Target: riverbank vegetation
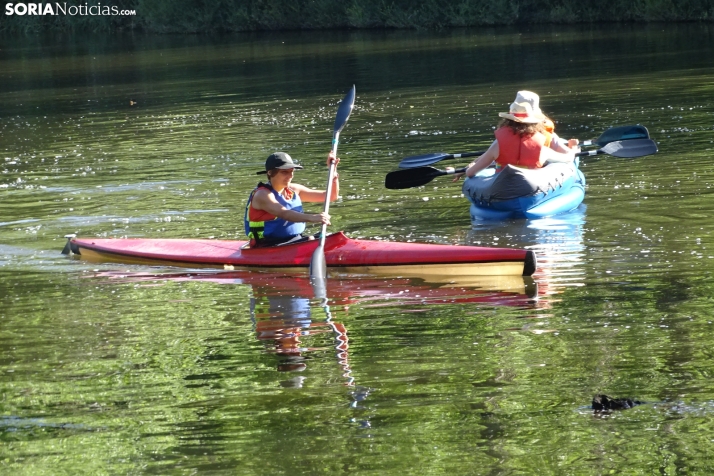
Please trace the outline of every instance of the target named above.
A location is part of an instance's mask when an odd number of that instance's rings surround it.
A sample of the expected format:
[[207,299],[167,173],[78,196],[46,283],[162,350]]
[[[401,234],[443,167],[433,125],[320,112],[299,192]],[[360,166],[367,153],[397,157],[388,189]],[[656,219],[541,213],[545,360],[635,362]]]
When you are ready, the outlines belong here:
[[19,3],[6,3],[0,23],[0,31],[12,33],[37,33],[45,31],[95,31],[132,30],[162,33],[207,33],[268,30],[330,29],[343,28],[389,28],[430,29],[490,25],[508,25],[536,23],[641,22],[674,21],[714,21],[714,3],[710,0],[250,0],[115,0],[111,2],[81,2],[73,1],[39,4],[50,5],[57,12],[57,6],[102,5],[106,13],[108,4],[116,14],[49,14],[33,15],[25,13]]

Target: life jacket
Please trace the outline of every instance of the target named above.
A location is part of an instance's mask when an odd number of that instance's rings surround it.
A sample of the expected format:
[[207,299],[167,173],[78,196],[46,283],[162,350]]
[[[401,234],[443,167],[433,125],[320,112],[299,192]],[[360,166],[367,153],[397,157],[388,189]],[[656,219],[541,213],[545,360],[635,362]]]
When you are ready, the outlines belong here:
[[546,131],[552,134],[553,132],[554,134],[554,128],[555,128],[554,124],[551,119],[546,118],[544,122],[544,124]]
[[515,133],[509,127],[501,127],[494,132],[499,146],[499,155],[496,160],[497,170],[498,171],[508,164],[520,167],[533,169],[542,167],[544,165],[540,159],[542,148],[551,146],[552,136],[551,132],[537,133],[529,137],[522,137]]
[[297,223],[288,221],[270,214],[262,210],[257,210],[252,207],[252,201],[255,194],[260,188],[265,188],[272,192],[278,202],[287,209],[299,212],[303,211],[302,204],[299,195],[290,189],[291,196],[289,200],[273,189],[271,185],[260,182],[257,186],[251,193],[246,207],[244,219],[245,229],[246,235],[253,241],[258,241],[264,239],[287,239],[301,234],[305,229],[305,223]]

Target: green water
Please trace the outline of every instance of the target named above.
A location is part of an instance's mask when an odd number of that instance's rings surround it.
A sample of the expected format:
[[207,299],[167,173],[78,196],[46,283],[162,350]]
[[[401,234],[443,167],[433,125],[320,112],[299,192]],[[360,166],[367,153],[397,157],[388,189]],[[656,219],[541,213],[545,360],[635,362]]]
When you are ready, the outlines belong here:
[[[712,356],[714,243],[713,224],[714,79],[712,25],[659,25],[586,28],[459,30],[439,33],[377,32],[282,33],[211,38],[190,36],[5,39],[0,45],[0,470],[8,474],[663,474],[712,474],[714,393]],[[322,189],[337,103],[354,83],[358,98],[339,147],[342,198],[331,206],[332,229],[375,239],[533,248],[541,266],[532,279],[494,280],[453,287],[414,279],[340,276],[329,279],[327,306],[315,299],[304,276],[237,272],[200,274],[173,269],[85,263],[61,256],[65,233],[92,236],[242,238],[243,206],[268,153],[285,150],[305,166],[295,181]],[[589,183],[584,204],[575,212],[555,218],[472,226],[460,186],[442,177],[419,189],[385,190],[384,177],[403,157],[428,152],[482,150],[492,139],[492,127],[520,88],[535,90],[562,136],[590,140],[612,126],[641,123],[659,144],[659,154],[641,159],[585,158],[580,165]],[[588,407],[599,392],[650,402],[631,410],[599,416]]]

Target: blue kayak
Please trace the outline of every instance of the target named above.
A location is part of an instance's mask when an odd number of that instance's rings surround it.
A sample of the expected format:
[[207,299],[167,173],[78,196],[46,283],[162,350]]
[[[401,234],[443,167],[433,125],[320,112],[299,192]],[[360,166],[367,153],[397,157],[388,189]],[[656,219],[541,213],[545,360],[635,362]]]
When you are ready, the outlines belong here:
[[475,176],[464,181],[462,191],[471,203],[470,212],[472,221],[491,220],[500,220],[512,218],[537,218],[555,215],[573,210],[581,204],[584,198],[585,179],[577,163],[553,163],[539,169],[525,169],[508,165],[499,173],[495,173],[495,169],[486,169]]

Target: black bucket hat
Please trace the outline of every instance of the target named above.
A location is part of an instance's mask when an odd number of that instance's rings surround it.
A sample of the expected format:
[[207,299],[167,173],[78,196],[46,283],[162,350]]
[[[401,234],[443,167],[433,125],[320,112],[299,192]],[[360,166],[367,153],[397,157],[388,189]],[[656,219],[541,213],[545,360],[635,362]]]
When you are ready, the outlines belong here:
[[260,171],[255,174],[259,175],[264,174],[271,170],[276,169],[282,170],[291,169],[303,169],[303,167],[299,165],[294,163],[291,157],[287,153],[281,152],[277,152],[272,154],[266,159],[264,171]]

